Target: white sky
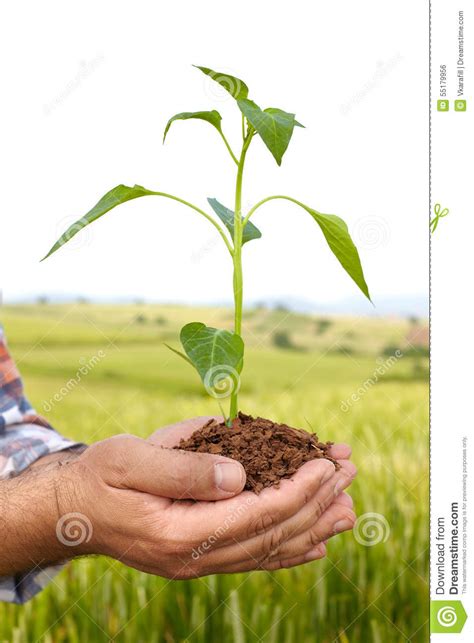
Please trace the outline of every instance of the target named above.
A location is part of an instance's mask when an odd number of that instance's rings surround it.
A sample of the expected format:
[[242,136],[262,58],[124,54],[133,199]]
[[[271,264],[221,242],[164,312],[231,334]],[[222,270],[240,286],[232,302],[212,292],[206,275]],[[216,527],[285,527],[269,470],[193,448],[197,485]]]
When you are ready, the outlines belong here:
[[[191,66],[192,62],[239,75],[250,86],[250,97],[263,107],[274,106],[294,112],[307,129],[297,130],[280,169],[260,141],[253,142],[245,175],[244,204],[249,205],[267,194],[287,193],[324,212],[338,214],[346,220],[359,249],[373,299],[426,294],[428,265],[427,157],[427,36],[425,3],[364,1],[316,2],[216,2],[83,2],[77,5],[49,0],[41,3],[10,3],[3,18],[0,52],[6,65],[0,116],[2,194],[0,284],[7,299],[35,293],[78,293],[98,297],[133,295],[168,301],[213,301],[231,298],[231,262],[213,228],[190,210],[159,198],[146,198],[123,205],[82,233],[80,239],[41,265],[37,262],[68,224],[82,215],[110,188],[122,182],[174,193],[205,207],[209,195],[232,207],[235,168],[211,125],[191,121],[174,124],[164,148],[160,141],[167,118],[179,111],[218,108],[231,142],[239,143],[240,119],[234,102]],[[282,201],[261,208],[254,220],[264,235],[244,248],[246,296],[249,300],[289,297],[328,303],[357,295],[356,287],[333,258],[316,224],[303,210]]]

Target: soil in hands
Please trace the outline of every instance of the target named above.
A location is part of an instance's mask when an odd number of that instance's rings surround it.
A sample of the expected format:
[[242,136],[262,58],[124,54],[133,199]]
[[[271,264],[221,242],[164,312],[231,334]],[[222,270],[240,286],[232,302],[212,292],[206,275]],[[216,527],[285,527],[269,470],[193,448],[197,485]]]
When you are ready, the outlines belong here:
[[282,478],[290,478],[305,462],[324,457],[332,462],[339,468],[339,464],[327,454],[333,442],[320,443],[316,435],[259,417],[255,418],[239,413],[231,428],[212,419],[185,440],[183,438],[176,448],[189,451],[222,455],[237,460],[244,466],[247,476],[245,489],[259,493],[264,487],[277,486]]

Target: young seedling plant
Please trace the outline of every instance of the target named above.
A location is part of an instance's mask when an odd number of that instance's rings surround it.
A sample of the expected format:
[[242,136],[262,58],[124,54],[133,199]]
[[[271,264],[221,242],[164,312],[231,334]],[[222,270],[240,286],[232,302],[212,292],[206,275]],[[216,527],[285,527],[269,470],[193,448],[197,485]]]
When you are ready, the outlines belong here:
[[238,396],[244,360],[244,342],[242,337],[243,285],[242,251],[244,244],[262,237],[261,233],[251,219],[260,208],[273,200],[286,200],[307,212],[318,225],[331,251],[365,296],[370,300],[369,292],[364,276],[359,255],[349,233],[346,223],[336,215],[322,213],[290,196],[279,194],[265,197],[244,213],[242,209],[242,190],[245,162],[250,147],[255,138],[260,138],[279,166],[291,140],[295,127],[303,128],[293,114],[274,107],[262,109],[248,97],[249,89],[242,80],[229,74],[217,72],[205,67],[196,68],[216,82],[233,97],[240,112],[242,137],[240,152],[235,153],[223,132],[221,114],[216,110],[178,113],[169,120],[164,131],[163,143],[172,124],[178,121],[197,119],[208,122],[219,134],[236,169],[234,209],[228,208],[214,198],[206,199],[214,215],[175,195],[147,189],[138,184],[132,187],[119,185],[106,193],[94,207],[65,231],[44,258],[48,258],[83,229],[119,205],[133,199],[149,196],[156,196],[177,201],[207,219],[221,237],[233,264],[234,331],[212,328],[200,322],[192,322],[181,328],[180,339],[185,353],[170,347],[196,369],[208,393],[216,398],[230,397],[230,404],[226,423],[231,426],[239,411]]

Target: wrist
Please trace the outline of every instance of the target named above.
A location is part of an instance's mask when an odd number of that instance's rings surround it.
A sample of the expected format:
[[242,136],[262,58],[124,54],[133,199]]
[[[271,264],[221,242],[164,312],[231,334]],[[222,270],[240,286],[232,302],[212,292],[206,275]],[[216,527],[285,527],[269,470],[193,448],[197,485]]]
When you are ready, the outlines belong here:
[[70,448],[43,456],[30,465],[30,466],[24,473],[33,470],[46,470],[46,468],[53,469],[56,467],[60,467],[76,460],[80,454],[82,454],[88,447],[84,443]]
[[57,564],[82,553],[78,549],[68,546],[64,538],[60,537],[61,519],[67,507],[63,500],[62,487],[64,483],[64,473],[68,468],[80,455],[72,452],[60,452],[40,459],[35,464],[18,476],[0,483],[0,511],[2,518],[0,522],[2,549],[0,556],[0,576],[11,575],[28,571],[36,567],[43,567],[53,564]]
[[66,556],[69,558],[97,553],[92,542],[93,528],[91,509],[94,504],[91,500],[94,495],[93,491],[95,475],[81,456],[82,450],[73,456],[56,463],[55,487],[56,509],[56,515],[55,536],[62,546]]

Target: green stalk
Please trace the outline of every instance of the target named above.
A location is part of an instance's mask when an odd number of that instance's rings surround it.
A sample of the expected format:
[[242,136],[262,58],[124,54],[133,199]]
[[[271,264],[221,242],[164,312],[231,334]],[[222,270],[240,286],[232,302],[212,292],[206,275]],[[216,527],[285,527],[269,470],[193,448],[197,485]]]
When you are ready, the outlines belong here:
[[223,132],[219,128],[219,133],[231,157],[237,166],[238,164],[238,160],[234,154]]
[[252,207],[245,217],[242,223],[242,227],[245,228],[246,225],[250,218],[257,209],[266,203],[272,200],[279,199],[287,200],[298,205],[304,209],[308,209],[308,206],[297,200],[291,197],[284,195],[274,195],[265,198],[260,201]]
[[200,208],[189,202],[179,197],[167,193],[151,191],[149,193],[154,195],[159,196],[173,200],[182,204],[192,209],[200,214],[204,217],[216,228],[224,242],[228,250],[231,255],[233,254],[233,250],[230,244],[224,231],[221,227],[210,215]]
[[[242,331],[243,291],[242,250],[242,236],[243,232],[242,211],[242,190],[243,172],[246,154],[252,138],[252,134],[248,133],[244,141],[238,165],[236,184],[235,197],[234,234],[233,273],[234,313],[234,332],[241,337]],[[229,421],[231,422],[237,416],[238,410],[238,393],[236,389],[231,395]]]

